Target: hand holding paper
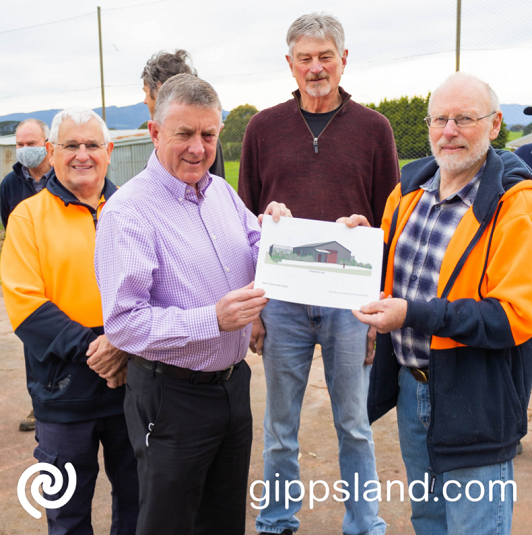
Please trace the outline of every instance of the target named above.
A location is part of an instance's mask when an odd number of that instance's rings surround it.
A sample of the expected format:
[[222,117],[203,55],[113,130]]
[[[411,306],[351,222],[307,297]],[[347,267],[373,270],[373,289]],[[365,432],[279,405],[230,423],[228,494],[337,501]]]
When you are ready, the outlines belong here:
[[356,310],[351,310],[356,318],[363,323],[376,328],[378,332],[382,334],[399,329],[403,326],[406,317],[407,309],[407,302],[405,299],[393,298],[390,296],[383,300],[384,293],[381,292],[381,300],[369,303],[360,307],[360,311]]
[[286,206],[284,203],[278,203],[272,200],[266,208],[265,213],[258,216],[259,225],[263,226],[262,225],[264,215],[270,215],[275,222],[279,221],[280,217],[292,217],[291,211]]
[[366,217],[362,215],[354,214],[348,217],[343,217],[339,218],[336,222],[338,223],[342,223],[346,224],[349,228],[354,228],[358,226],[362,226],[369,227],[371,226],[368,221]]
[[216,303],[216,313],[220,331],[236,331],[255,321],[259,316],[261,310],[266,306],[268,299],[263,297],[265,292],[262,289],[253,289],[253,282],[246,286],[246,287],[232,291],[227,294]]

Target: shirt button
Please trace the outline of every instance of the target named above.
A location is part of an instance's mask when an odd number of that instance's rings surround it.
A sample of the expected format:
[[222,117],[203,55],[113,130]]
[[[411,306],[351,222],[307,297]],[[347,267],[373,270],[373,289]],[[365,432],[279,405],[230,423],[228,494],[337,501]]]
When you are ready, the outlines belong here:
[[244,331],[243,333],[242,331],[242,337],[245,337],[246,336]]
[[183,198],[179,198],[179,202],[183,202]]
[[434,209],[435,211],[439,211],[441,208],[441,206],[439,205],[435,205]]
[[216,236],[214,235],[212,235],[212,239],[215,240],[216,240]]
[[426,246],[427,245],[427,241],[426,240],[422,240],[421,243],[422,246]]
[[226,272],[229,272],[230,270],[230,268],[229,267],[225,267]]
[[416,281],[418,279],[417,275],[412,275],[411,280]]

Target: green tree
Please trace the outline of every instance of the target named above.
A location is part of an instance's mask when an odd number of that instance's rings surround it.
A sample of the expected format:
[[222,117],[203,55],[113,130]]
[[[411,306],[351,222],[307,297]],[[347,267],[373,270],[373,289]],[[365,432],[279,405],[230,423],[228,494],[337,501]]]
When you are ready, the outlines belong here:
[[507,142],[508,136],[509,133],[505,122],[503,120],[501,127],[498,137],[495,140],[491,141],[491,146],[492,144],[493,148],[500,149],[504,149]]
[[238,106],[232,110],[227,117],[220,136],[220,140],[223,148],[224,156],[229,161],[240,160],[243,137],[247,126],[252,117],[259,111],[254,105],[245,104]]
[[140,125],[138,129],[148,129],[148,121],[146,121]]
[[430,145],[428,139],[428,134],[426,125],[423,119],[426,115],[429,95],[425,98],[417,96],[410,98],[405,96],[398,99],[387,100],[386,98],[377,105],[368,103],[367,107],[375,110],[382,114],[389,120],[393,130],[398,153],[400,159],[411,159],[418,158],[430,155]]
[[523,136],[527,135],[532,133],[532,123],[531,123],[524,127],[523,132]]

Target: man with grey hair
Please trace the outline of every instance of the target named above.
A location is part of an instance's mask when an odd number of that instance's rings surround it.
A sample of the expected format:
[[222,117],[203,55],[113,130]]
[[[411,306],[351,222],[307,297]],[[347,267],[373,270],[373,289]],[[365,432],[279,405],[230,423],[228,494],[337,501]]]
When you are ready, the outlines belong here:
[[41,462],[53,464],[61,471],[64,483],[60,491],[46,498],[56,502],[70,487],[67,463],[73,464],[77,481],[72,499],[58,509],[47,509],[48,529],[51,535],[92,533],[91,508],[98,471],[98,449],[102,442],[105,469],[112,486],[112,534],[131,535],[135,534],[138,511],[138,483],[136,462],[128,436],[123,407],[127,355],[111,345],[104,332],[101,301],[94,270],[94,248],[97,219],[104,204],[117,189],[105,176],[113,147],[105,122],[91,110],[83,108],[69,108],[57,114],[53,121],[47,148],[49,159],[54,168],[44,190],[20,203],[11,214],[1,259],[1,276],[6,308],[15,333],[24,343],[27,382],[36,418],[36,439],[38,443],[33,455]]
[[1,206],[1,218],[6,229],[9,216],[17,204],[42,190],[45,186],[51,174],[51,167],[46,151],[45,144],[49,137],[49,129],[46,123],[37,119],[30,118],[23,121],[17,126],[15,134],[17,163],[14,164],[13,169],[2,181],[0,190]]
[[[187,51],[181,49],[171,53],[161,51],[151,57],[142,71],[141,78],[144,82],[143,90],[145,93],[145,98],[144,102],[148,107],[150,113],[150,117],[153,118],[158,92],[163,83],[170,78],[178,74],[191,74],[197,77],[197,71],[191,64],[191,57]],[[218,138],[216,149],[216,156],[209,170],[210,173],[225,178],[225,172],[222,146]]]
[[[294,99],[262,111],[251,119],[244,137],[239,180],[239,194],[253,213],[260,213],[272,198],[278,198],[290,206],[295,216],[310,219],[332,221],[347,213],[363,213],[374,226],[380,225],[387,197],[398,181],[399,171],[393,134],[389,122],[381,115],[355,102],[339,85],[348,57],[342,25],[332,16],[314,13],[300,17],[290,26],[287,36],[288,53],[286,59],[299,89],[293,93]],[[255,324],[250,348],[263,356],[267,388],[264,440],[264,479],[271,488],[279,483],[279,498],[264,504],[256,523],[258,532],[290,535],[298,529],[299,522],[296,516],[302,502],[294,485],[290,487],[291,496],[285,497],[285,489],[289,481],[299,480],[298,437],[301,408],[316,344],[320,344],[325,372],[339,444],[339,460],[344,489],[353,496],[343,502],[346,508],[342,532],[347,535],[383,535],[387,525],[378,515],[378,501],[354,500],[353,477],[357,473],[361,484],[377,479],[373,442],[366,409],[370,364],[372,360],[374,333],[345,310],[308,306],[271,300]]]
[[[102,296],[105,331],[112,344],[130,354],[125,410],[130,435],[139,467],[140,497],[139,534],[222,535],[244,535],[247,486],[252,436],[252,426],[249,391],[250,369],[245,360],[252,324],[266,303],[263,290],[252,289],[261,229],[256,217],[248,211],[229,184],[207,171],[214,160],[218,135],[221,130],[221,105],[217,94],[208,83],[190,74],[181,74],[167,80],[160,89],[149,130],[155,147],[146,168],[118,191],[104,209],[98,227],[95,259],[97,276]],[[265,211],[278,220],[281,214],[290,215],[284,206],[273,202]]]
[[[49,129],[47,124],[37,119],[30,118],[23,121],[17,126],[15,134],[16,142],[16,152],[17,162],[13,165],[13,169],[2,181],[0,187],[0,213],[3,226],[6,230],[9,216],[15,207],[22,201],[36,194],[44,188],[52,172],[52,168],[49,162],[46,151],[45,144],[49,136]],[[32,409],[27,417],[22,420],[19,425],[19,431],[33,431],[35,427],[35,417]]]
[[[527,433],[527,413],[532,381],[532,272],[529,261],[532,256],[532,172],[518,157],[507,151],[490,148],[490,142],[498,137],[503,117],[494,90],[474,76],[456,72],[432,94],[426,119],[433,156],[403,166],[401,181],[388,200],[382,226],[386,240],[385,283],[381,300],[352,311],[359,320],[378,329],[377,352],[371,375],[368,405],[372,422],[396,406],[401,450],[410,485],[413,527],[418,535],[441,534],[509,535],[516,492],[512,460],[516,454],[517,443]],[[347,219],[350,226],[369,223],[358,215]]]

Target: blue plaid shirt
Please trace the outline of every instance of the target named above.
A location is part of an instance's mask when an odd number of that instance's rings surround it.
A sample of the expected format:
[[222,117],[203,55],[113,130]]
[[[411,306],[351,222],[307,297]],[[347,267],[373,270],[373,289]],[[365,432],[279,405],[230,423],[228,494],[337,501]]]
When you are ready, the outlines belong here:
[[[441,264],[449,242],[463,216],[473,203],[476,196],[485,164],[470,182],[459,191],[443,201],[439,200],[439,192],[441,176],[439,169],[431,179],[421,186],[424,191],[398,240],[395,252],[394,263],[393,297],[426,302],[437,296],[437,291]],[[409,327],[391,332],[394,350],[400,364],[408,367],[427,368],[429,360],[431,336]]]
[[39,181],[35,180],[30,174],[28,168],[22,165],[22,171],[25,179],[32,185],[35,190],[35,193],[38,193],[45,188],[48,181],[52,173],[53,168],[43,175]]

